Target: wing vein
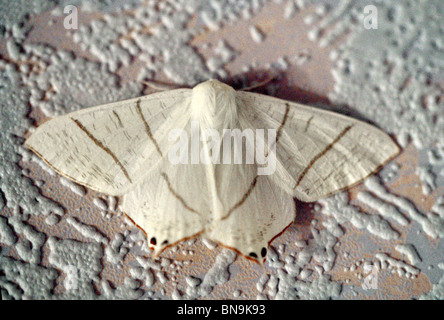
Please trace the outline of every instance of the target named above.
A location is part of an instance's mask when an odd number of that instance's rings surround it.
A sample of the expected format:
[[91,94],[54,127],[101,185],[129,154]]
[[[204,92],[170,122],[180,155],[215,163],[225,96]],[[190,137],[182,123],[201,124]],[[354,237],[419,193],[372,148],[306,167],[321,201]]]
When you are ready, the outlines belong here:
[[231,213],[242,205],[248,198],[252,192],[257,183],[258,176],[256,175],[249,187],[249,188],[245,193],[241,199],[234,205],[233,206],[222,219],[223,220],[227,219],[231,214]]
[[331,143],[324,148],[324,150],[319,153],[314,157],[303,171],[299,177],[295,186],[294,189],[299,186],[302,180],[308,172],[318,160],[322,157],[330,150],[331,150],[336,143],[354,126],[350,125],[345,128]]
[[89,137],[96,145],[107,153],[107,154],[111,156],[114,161],[119,167],[123,173],[130,183],[132,183],[132,181],[127,171],[120,161],[119,160],[113,153],[113,152],[91,134],[83,125],[80,121],[71,117],[71,120]]
[[160,156],[163,157],[162,153],[158,144],[156,140],[152,134],[151,130],[142,112],[140,105],[141,99],[140,99],[136,101],[136,109],[138,113],[144,124],[145,130],[148,136],[155,146],[156,149]]
[[169,190],[178,201],[181,202],[184,207],[188,210],[199,215],[201,215],[201,214],[186,203],[183,197],[178,194],[177,193],[173,188],[166,173],[162,171],[161,175],[165,181]]

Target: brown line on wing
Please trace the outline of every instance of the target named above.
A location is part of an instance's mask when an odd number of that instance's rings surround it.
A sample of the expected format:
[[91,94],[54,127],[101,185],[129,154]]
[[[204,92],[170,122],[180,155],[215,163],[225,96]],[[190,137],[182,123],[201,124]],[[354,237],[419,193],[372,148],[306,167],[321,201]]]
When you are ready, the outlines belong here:
[[317,161],[327,153],[353,126],[354,125],[350,125],[345,128],[327,147],[313,158],[308,165],[303,171],[299,177],[297,181],[296,185],[294,188],[298,187],[302,180],[315,163]]
[[[256,175],[254,179],[252,181],[248,189],[243,196],[227,213],[222,219],[223,220],[227,219],[231,214],[234,211],[242,205],[248,198],[252,192],[257,183],[258,176]],[[281,123],[278,129],[276,136],[276,141],[273,143],[275,144],[278,142],[282,132],[283,128],[285,125],[288,118],[289,113],[290,109],[290,105],[286,102],[286,107],[282,122]],[[268,157],[268,153],[267,151],[267,155]]]
[[249,196],[252,192],[257,183],[258,176],[256,175],[249,187],[249,188],[243,196],[227,213],[221,220],[225,220],[226,219],[230,216],[232,212],[238,208],[247,200]]
[[305,127],[304,132],[307,132],[309,126],[310,126],[312,119],[313,121],[314,116],[311,116],[308,120]]
[[119,115],[118,115],[116,111],[112,110],[114,111],[112,111],[117,120],[120,127],[122,128],[124,127]]
[[166,173],[162,172],[161,175],[164,179],[167,184],[167,186],[170,191],[177,200],[182,203],[183,206],[188,210],[194,213],[201,215],[200,213],[188,205],[185,201],[173,188]]
[[[276,139],[272,147],[274,147],[278,142],[282,133],[282,131],[287,121],[289,112],[290,110],[290,106],[287,102],[286,105],[286,109],[284,114],[283,119],[277,131],[276,135]],[[269,152],[269,150],[267,150],[266,157],[268,156]]]
[[155,146],[156,149],[160,156],[163,157],[161,150],[156,140],[152,134],[151,130],[142,112],[140,105],[141,100],[139,98],[136,102],[136,109],[145,126],[145,130],[148,136]]
[[132,181],[128,174],[127,170],[125,168],[119,160],[112,152],[111,150],[104,145],[91,134],[83,125],[80,121],[71,117],[71,119],[88,137],[99,147],[103,150],[109,155],[111,156],[114,161],[119,167],[122,171],[123,173],[130,183],[132,183]]
[[289,110],[290,112],[290,107],[289,103],[286,103],[286,108],[284,116],[280,126],[278,129],[276,137],[276,143],[275,141],[276,145],[282,133],[283,128],[285,125],[288,118]]

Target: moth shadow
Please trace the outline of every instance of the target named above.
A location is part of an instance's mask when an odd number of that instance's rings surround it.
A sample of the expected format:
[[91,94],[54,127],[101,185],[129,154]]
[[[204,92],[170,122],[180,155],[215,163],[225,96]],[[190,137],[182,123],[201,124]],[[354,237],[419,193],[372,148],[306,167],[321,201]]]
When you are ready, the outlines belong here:
[[315,208],[314,210],[315,203],[313,203],[303,202],[296,199],[294,199],[296,212],[296,217],[293,223],[293,225],[300,226],[300,227],[305,226],[310,226],[315,216]]
[[221,79],[219,80],[231,86],[237,90],[244,90],[248,87],[248,91],[272,96],[278,98],[298,103],[311,105],[316,104],[329,104],[328,98],[309,91],[290,83],[286,73],[272,70],[264,70],[260,69],[250,71],[233,76],[227,79]]
[[249,91],[272,96],[281,99],[310,106],[321,109],[336,112],[371,124],[377,127],[377,125],[367,118],[360,112],[345,104],[338,105],[331,102],[328,97],[318,94],[297,86],[290,82],[285,72],[280,72],[273,70],[266,70],[258,69],[239,74],[226,79],[219,79],[237,90],[242,90],[246,88],[251,88]]
[[292,224],[288,227],[286,232],[288,237],[293,241],[297,240],[306,242],[313,238],[312,232],[312,228],[313,222],[315,218],[316,213],[314,208],[316,203],[309,203],[300,201],[294,198],[295,206],[296,216]]
[[228,78],[218,79],[221,81],[232,87],[236,90],[244,90],[253,91],[257,93],[267,94],[270,95],[270,90],[281,83],[285,78],[285,74],[281,74],[277,73],[272,70],[264,70],[260,69],[258,70],[253,70],[235,75]]

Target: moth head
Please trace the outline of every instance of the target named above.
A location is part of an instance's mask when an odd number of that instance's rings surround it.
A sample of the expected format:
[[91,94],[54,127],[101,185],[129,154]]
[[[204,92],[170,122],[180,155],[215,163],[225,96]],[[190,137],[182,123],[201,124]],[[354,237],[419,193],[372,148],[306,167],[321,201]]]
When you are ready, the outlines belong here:
[[233,88],[217,80],[213,79],[205,82],[201,83],[194,87],[192,92],[191,109],[192,120],[198,121],[201,127],[219,130],[224,129],[233,128],[237,120],[236,93]]

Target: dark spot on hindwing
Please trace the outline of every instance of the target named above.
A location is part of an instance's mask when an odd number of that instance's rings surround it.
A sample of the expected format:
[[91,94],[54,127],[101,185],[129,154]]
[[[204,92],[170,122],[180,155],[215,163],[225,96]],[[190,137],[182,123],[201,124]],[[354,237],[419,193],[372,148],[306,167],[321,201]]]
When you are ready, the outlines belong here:
[[152,245],[156,245],[157,243],[155,236],[154,238],[153,236],[150,240],[150,244]]
[[261,256],[264,257],[265,257],[267,253],[267,250],[264,246],[261,251]]
[[254,258],[258,258],[257,254],[253,252],[252,252],[248,254],[250,255],[249,256]]

